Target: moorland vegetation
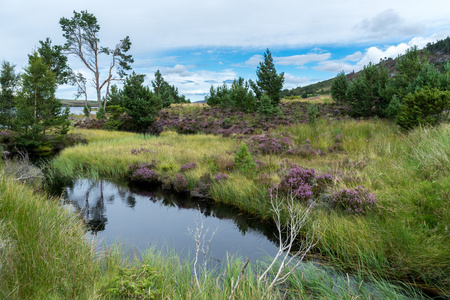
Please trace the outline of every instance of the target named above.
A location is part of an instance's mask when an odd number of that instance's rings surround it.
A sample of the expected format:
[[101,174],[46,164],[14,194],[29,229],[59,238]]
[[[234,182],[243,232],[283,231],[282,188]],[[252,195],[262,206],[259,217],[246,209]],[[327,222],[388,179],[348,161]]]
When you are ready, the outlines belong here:
[[[205,104],[186,104],[187,100],[157,72],[151,88],[144,85],[144,76],[133,72],[127,76],[133,58],[126,54],[132,44],[127,36],[115,49],[99,47],[98,33],[100,28],[95,17],[87,12],[75,13],[72,19],[60,19],[67,45],[52,47],[49,38],[31,56],[22,76],[15,75],[13,64],[3,62],[1,76],[0,139],[4,152],[27,150],[33,154],[43,155],[79,141],[83,143],[69,147],[44,165],[42,175],[31,167],[10,167],[29,165],[25,159],[7,160],[2,164],[0,215],[1,296],[16,298],[46,298],[133,297],[137,299],[168,298],[242,299],[253,298],[393,298],[424,297],[416,287],[421,287],[445,297],[450,295],[450,244],[448,226],[450,219],[450,129],[447,117],[450,107],[450,62],[439,67],[429,63],[424,54],[414,47],[398,58],[393,76],[381,65],[368,64],[357,78],[349,82],[343,72],[334,79],[331,89],[331,98],[310,98],[305,101],[280,99],[285,74],[277,74],[269,49],[256,71],[258,80],[254,82],[236,79],[231,86],[212,87]],[[164,256],[152,248],[141,261],[127,262],[114,248],[95,254],[94,248],[85,241],[82,221],[43,194],[39,180],[25,187],[23,181],[39,177],[44,186],[83,177],[127,180],[130,184],[153,185],[234,206],[267,222],[288,226],[292,215],[300,215],[308,208],[308,218],[297,233],[303,238],[321,237],[312,243],[311,253],[339,271],[351,273],[358,283],[340,282],[325,272],[297,270],[284,282],[275,286],[270,282],[278,273],[264,273],[264,267],[246,263],[240,258],[230,259],[216,280],[209,271],[199,275],[190,273],[194,265]],[[95,61],[98,54],[110,55],[118,63],[117,78],[124,78],[124,88],[110,86],[112,75],[108,73],[106,81],[96,83],[99,111],[94,118],[86,104],[87,120],[70,128],[68,112],[55,97],[57,83],[71,80],[87,98],[84,78],[78,74],[65,75],[63,48],[82,59],[74,43],[80,38],[92,38],[89,48],[81,48]],[[59,68],[47,61],[61,61]],[[272,199],[282,199],[275,207]],[[77,32],[90,33],[76,37]],[[47,60],[48,55],[60,60]]]

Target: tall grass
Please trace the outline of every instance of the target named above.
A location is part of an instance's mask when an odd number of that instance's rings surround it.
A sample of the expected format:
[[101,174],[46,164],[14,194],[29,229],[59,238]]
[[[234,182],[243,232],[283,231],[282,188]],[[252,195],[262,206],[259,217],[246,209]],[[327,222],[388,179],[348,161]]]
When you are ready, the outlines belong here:
[[[336,135],[342,135],[341,150],[327,155],[305,158],[297,156],[263,155],[256,157],[265,164],[263,171],[270,174],[275,181],[280,179],[276,173],[279,163],[286,158],[297,164],[320,171],[338,170],[358,178],[357,180],[337,182],[335,189],[352,188],[362,184],[378,197],[378,208],[366,216],[352,216],[342,212],[329,209],[317,209],[312,216],[313,220],[320,222],[323,237],[316,251],[324,255],[329,262],[346,270],[358,271],[369,276],[387,276],[393,279],[421,282],[449,296],[450,260],[450,240],[448,232],[450,221],[450,184],[449,173],[450,125],[444,125],[432,129],[423,127],[408,133],[401,132],[396,125],[388,121],[374,120],[357,121],[351,120],[330,121],[320,120],[315,124],[304,124],[278,128],[274,131],[289,133],[297,146],[308,138],[313,147],[325,150],[334,145]],[[158,137],[149,137],[119,133],[115,136],[109,132],[78,130],[89,134],[90,144],[65,150],[53,163],[54,170],[70,176],[77,175],[123,178],[129,163],[154,160],[159,160],[158,173],[175,176],[182,164],[196,162],[199,166],[185,174],[192,186],[204,173],[226,172],[229,178],[225,181],[212,184],[210,194],[217,201],[233,205],[264,218],[270,218],[270,208],[267,198],[267,187],[258,183],[257,176],[220,170],[224,161],[233,160],[233,152],[240,143],[233,139],[204,135],[181,136],[173,132],[167,132]],[[343,166],[344,159],[353,162],[365,162],[363,167]],[[136,155],[131,155],[131,149],[143,147],[152,151]]]
[[77,216],[64,209],[52,200],[18,183],[11,178],[5,177],[2,172],[0,179],[0,254],[1,261],[0,272],[0,299],[52,299],[83,298],[88,299],[93,292],[92,282],[98,273],[92,246],[86,243],[83,225]]

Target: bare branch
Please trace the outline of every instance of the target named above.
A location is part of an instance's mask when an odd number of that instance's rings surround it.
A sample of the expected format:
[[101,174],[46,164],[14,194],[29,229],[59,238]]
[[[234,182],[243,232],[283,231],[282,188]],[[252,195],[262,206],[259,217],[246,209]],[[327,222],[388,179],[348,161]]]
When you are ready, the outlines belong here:
[[[301,241],[298,249],[294,251],[295,242],[298,242],[300,233],[307,221],[310,211],[314,204],[304,209],[299,205],[296,205],[295,200],[292,193],[284,199],[280,199],[277,192],[276,197],[271,197],[271,201],[273,216],[277,229],[279,248],[278,252],[272,260],[272,261],[263,273],[258,279],[260,282],[265,279],[274,266],[279,263],[278,269],[271,282],[268,288],[272,289],[276,285],[281,284],[287,280],[303,260],[306,254],[316,245],[319,240],[315,235],[315,226],[312,226],[311,236]],[[282,222],[282,213],[284,207],[286,219],[283,227]]]

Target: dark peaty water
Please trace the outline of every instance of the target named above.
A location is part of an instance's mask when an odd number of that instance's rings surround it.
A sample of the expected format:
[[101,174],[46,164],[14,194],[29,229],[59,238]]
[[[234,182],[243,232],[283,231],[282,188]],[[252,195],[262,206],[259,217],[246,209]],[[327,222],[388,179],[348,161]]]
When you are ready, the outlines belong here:
[[199,227],[203,219],[204,231],[209,230],[205,237],[209,240],[212,233],[216,232],[210,244],[210,254],[212,259],[216,261],[223,261],[229,255],[237,255],[249,258],[253,261],[260,258],[275,255],[278,249],[274,241],[275,236],[271,225],[241,212],[235,208],[221,205],[208,201],[195,201],[186,195],[170,193],[156,189],[150,192],[146,191],[132,190],[125,184],[121,185],[102,180],[97,182],[85,179],[74,181],[72,186],[66,188],[63,199],[65,204],[71,204],[82,214],[88,225],[90,233],[95,239],[98,245],[108,245],[119,243],[132,250],[140,251],[152,246],[163,250],[169,248],[182,257],[193,254],[195,250],[195,244],[192,237],[188,232],[188,228],[195,230],[197,221]]

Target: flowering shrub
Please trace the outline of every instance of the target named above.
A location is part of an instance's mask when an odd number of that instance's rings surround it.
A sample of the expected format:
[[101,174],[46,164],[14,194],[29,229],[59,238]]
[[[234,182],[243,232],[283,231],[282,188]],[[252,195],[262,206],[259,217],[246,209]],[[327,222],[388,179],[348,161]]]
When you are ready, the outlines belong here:
[[150,153],[148,152],[156,153],[156,151],[144,148],[137,149],[133,148],[132,147],[131,154],[133,155],[137,155],[141,153]]
[[[277,191],[287,194],[292,192],[292,196],[300,200],[307,200],[313,198],[312,186],[314,185],[315,171],[316,170],[312,169],[307,170],[297,166],[289,170],[289,174],[286,175],[281,178],[280,184],[275,187],[279,190]],[[273,187],[269,192],[271,193],[273,191]]]
[[134,181],[155,182],[158,181],[158,174],[152,169],[156,167],[157,160],[153,159],[152,158],[152,162],[148,163],[141,164],[135,163],[129,165],[128,170],[128,171],[130,175],[130,181]]
[[[259,115],[256,113],[248,113],[232,108],[223,109],[218,107],[214,108],[206,107],[193,111],[188,108],[172,108],[160,110],[159,119],[152,123],[151,130],[154,134],[162,132],[164,128],[171,129],[179,133],[190,134],[201,132],[208,134],[231,136],[234,134],[252,134],[256,132],[267,131],[281,125],[288,125],[298,123],[306,123],[308,119],[307,112],[307,103],[303,102],[288,102],[279,104],[280,114],[276,115]],[[319,112],[321,116],[332,118],[338,118],[348,113],[348,109],[341,106],[329,106],[318,104]]]
[[253,151],[263,154],[278,154],[283,153],[289,150],[290,139],[287,137],[271,137],[270,134],[258,135],[252,136],[248,139]]
[[188,182],[184,176],[179,173],[177,173],[173,182],[173,186],[176,191],[178,192],[182,192],[187,191],[188,183]]
[[137,181],[156,182],[158,179],[158,174],[153,170],[149,169],[145,167],[141,167],[137,169],[132,173],[131,178],[132,181]]
[[377,201],[377,200],[374,194],[369,193],[367,189],[366,189],[361,186],[359,186],[355,189],[342,189],[336,192],[332,196],[332,201],[336,203],[339,206],[346,210],[350,213],[358,215],[364,214],[374,207]]
[[180,171],[182,172],[197,168],[197,163],[193,162],[194,163],[186,163],[181,166]]
[[219,182],[223,181],[229,178],[228,177],[226,174],[222,173],[218,173],[215,177],[215,180]]

